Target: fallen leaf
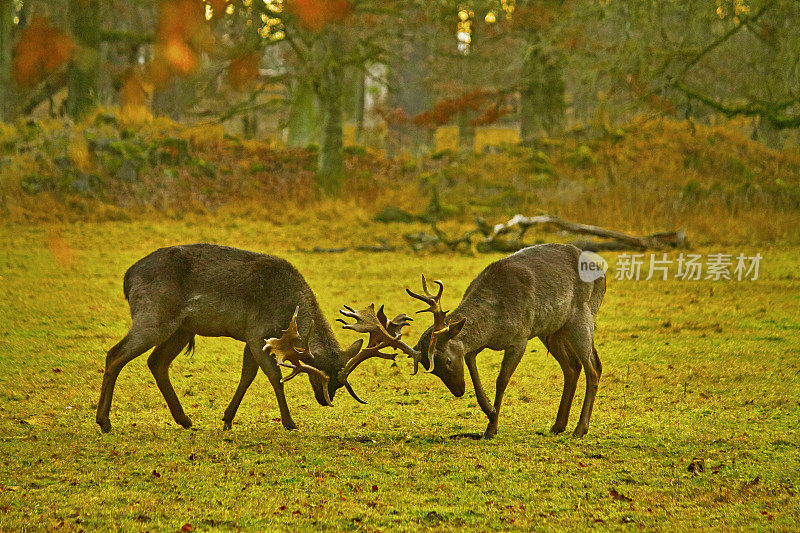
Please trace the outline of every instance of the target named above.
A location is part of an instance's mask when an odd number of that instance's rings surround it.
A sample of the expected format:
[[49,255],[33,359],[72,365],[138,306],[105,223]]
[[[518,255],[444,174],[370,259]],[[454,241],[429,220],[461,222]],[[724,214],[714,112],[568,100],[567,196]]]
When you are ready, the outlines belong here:
[[689,465],[688,464],[687,470],[692,473],[695,474],[701,473],[705,471],[705,460],[701,458],[693,458]]
[[613,500],[617,501],[621,501],[630,502],[634,500],[620,493],[616,490],[612,488],[611,490],[610,488],[609,494]]

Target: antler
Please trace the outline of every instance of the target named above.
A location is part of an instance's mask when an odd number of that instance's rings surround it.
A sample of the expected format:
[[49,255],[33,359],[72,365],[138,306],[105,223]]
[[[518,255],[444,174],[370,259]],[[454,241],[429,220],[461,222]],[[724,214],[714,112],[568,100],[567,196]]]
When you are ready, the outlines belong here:
[[[448,326],[445,325],[446,316],[448,311],[443,311],[440,302],[443,291],[443,283],[437,279],[433,282],[439,286],[438,294],[435,296],[429,292],[424,274],[422,276],[422,286],[425,296],[413,292],[406,287],[406,292],[411,296],[428,304],[429,308],[417,311],[417,313],[426,312],[431,312],[434,317],[434,322],[429,345],[428,354],[431,366],[427,372],[433,372],[433,350],[435,346],[437,338],[440,334],[448,330]],[[415,367],[414,374],[416,374],[418,362],[415,359]]]
[[329,380],[329,376],[320,370],[306,363],[313,361],[314,357],[309,348],[309,338],[314,326],[314,321],[312,320],[304,339],[299,335],[297,324],[297,318],[300,306],[297,306],[288,327],[280,338],[265,339],[265,344],[263,351],[268,352],[275,358],[279,365],[293,370],[290,374],[282,378],[280,382],[286,382],[301,373],[316,375],[325,383],[322,389],[327,403],[331,404],[327,384]]
[[434,316],[434,330],[437,330],[444,326],[444,322],[447,312],[442,310],[440,301],[443,291],[443,282],[434,279],[434,283],[438,285],[439,289],[437,295],[435,296],[429,292],[424,274],[422,276],[422,285],[425,296],[413,292],[406,287],[406,292],[411,296],[429,305],[429,308],[417,311],[417,313],[426,312],[431,312]]
[[339,373],[339,379],[346,387],[348,391],[358,402],[365,403],[354,392],[347,380],[351,372],[360,364],[367,359],[375,357],[394,360],[397,355],[380,352],[385,348],[398,349],[418,360],[420,354],[400,340],[402,335],[402,328],[409,325],[413,319],[401,313],[389,322],[384,312],[384,306],[381,306],[376,314],[373,303],[368,306],[359,312],[345,304],[340,313],[346,317],[356,319],[351,325],[341,318],[336,319],[344,325],[342,328],[369,334],[367,346],[348,361]]

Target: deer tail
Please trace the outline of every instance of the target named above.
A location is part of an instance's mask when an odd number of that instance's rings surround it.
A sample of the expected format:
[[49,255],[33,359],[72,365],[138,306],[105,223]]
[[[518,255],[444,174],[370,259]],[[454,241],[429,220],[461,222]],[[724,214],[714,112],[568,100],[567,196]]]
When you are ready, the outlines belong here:
[[196,336],[192,335],[184,351],[184,354],[192,356],[194,354],[195,348],[195,337]]

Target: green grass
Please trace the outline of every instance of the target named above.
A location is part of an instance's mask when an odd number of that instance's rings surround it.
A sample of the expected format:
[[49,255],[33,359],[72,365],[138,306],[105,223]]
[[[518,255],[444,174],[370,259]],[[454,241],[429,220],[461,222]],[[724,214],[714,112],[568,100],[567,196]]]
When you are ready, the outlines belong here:
[[[496,256],[385,254],[305,254],[295,249],[344,244],[383,234],[397,238],[401,226],[364,227],[354,233],[346,221],[281,225],[242,219],[201,218],[183,221],[76,224],[55,231],[44,226],[4,226],[0,235],[0,531],[53,529],[178,531],[185,523],[201,530],[400,530],[637,528],[651,530],[740,529],[796,530],[800,521],[800,337],[800,277],[794,248],[703,249],[699,252],[763,253],[761,278],[754,282],[610,281],[595,335],[604,372],[589,434],[581,440],[549,435],[561,390],[560,369],[537,340],[532,342],[506,393],[498,436],[489,442],[462,436],[483,431],[487,423],[471,392],[455,400],[432,375],[409,376],[411,363],[375,360],[362,365],[350,381],[369,404],[362,407],[341,391],[331,408],[318,407],[304,378],[287,383],[288,402],[300,431],[283,431],[269,382],[260,374],[245,398],[231,432],[222,431],[221,417],[238,381],[242,345],[229,339],[198,339],[195,356],[177,358],[172,368],[173,383],[196,429],[182,430],[173,422],[142,357],[128,365],[118,380],[111,416],[114,432],[102,436],[93,419],[106,352],[127,330],[129,317],[121,286],[123,272],[134,261],[159,246],[183,242],[217,242],[279,255],[292,261],[306,277],[331,320],[341,304],[385,303],[391,314],[418,308],[402,289],[417,284],[421,271],[446,281],[445,304],[452,309],[471,279]],[[490,394],[502,354],[485,351],[478,360]],[[408,335],[414,342],[428,321],[421,317]],[[705,460],[705,472],[692,473],[687,469],[693,459]],[[575,424],[582,399],[582,382],[570,422]],[[356,336],[335,328],[343,345]]]

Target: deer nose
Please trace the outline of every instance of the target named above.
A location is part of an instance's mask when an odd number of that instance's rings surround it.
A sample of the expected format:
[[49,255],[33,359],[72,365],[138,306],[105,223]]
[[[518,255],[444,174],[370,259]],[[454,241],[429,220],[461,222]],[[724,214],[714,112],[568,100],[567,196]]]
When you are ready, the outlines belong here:
[[459,398],[463,396],[465,392],[465,385],[463,382],[455,384],[451,387],[449,387],[451,391],[451,392],[455,397]]

